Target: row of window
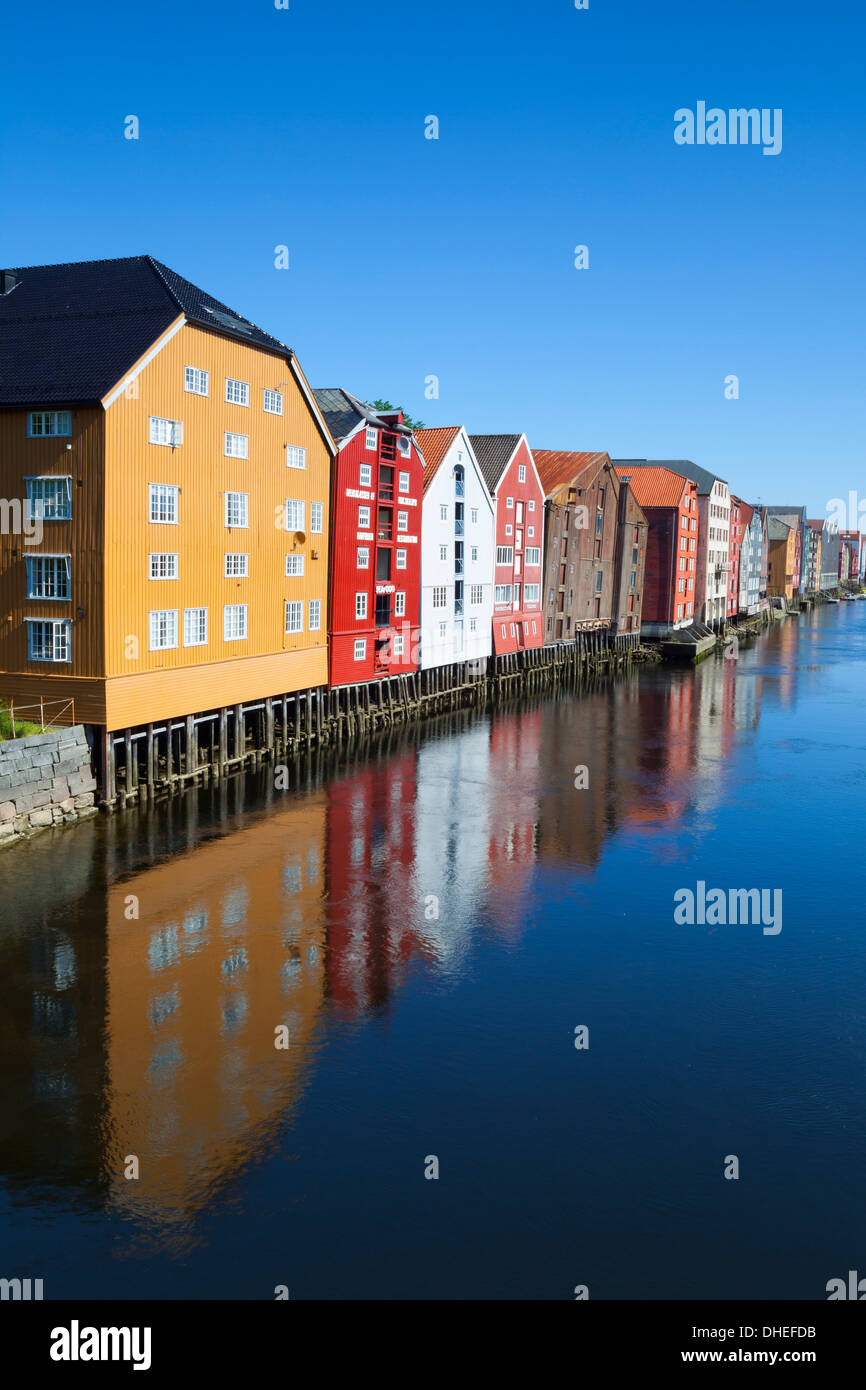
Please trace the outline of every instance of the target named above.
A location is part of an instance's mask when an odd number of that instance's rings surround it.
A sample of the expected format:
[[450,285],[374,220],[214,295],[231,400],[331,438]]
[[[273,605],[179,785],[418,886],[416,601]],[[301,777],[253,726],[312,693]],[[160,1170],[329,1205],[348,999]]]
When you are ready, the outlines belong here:
[[[372,465],[366,464],[360,464],[359,486],[368,488],[372,486]],[[410,492],[410,474],[406,471],[398,471],[398,491],[405,494]],[[392,487],[392,479],[388,485]],[[392,473],[394,470],[388,470]]]
[[[681,529],[686,530],[690,529],[695,531],[697,528],[697,517],[692,517],[690,519],[685,516],[681,516]],[[690,527],[689,524],[689,519],[690,521]]]
[[[178,647],[179,610],[154,610],[149,613],[149,642],[151,651],[174,649]],[[208,644],[208,609],[204,607],[183,609],[182,631],[184,647],[204,646]],[[245,640],[248,635],[248,604],[232,604],[223,607],[223,641]],[[290,634],[302,633],[304,629],[304,605],[302,600],[285,602],[285,633]],[[308,632],[321,631],[321,599],[308,600]]]
[[[360,530],[369,530],[371,525],[371,508],[368,506],[358,506],[358,511],[357,528]],[[407,511],[397,510],[397,531],[409,531],[409,514]],[[388,509],[389,523],[390,526],[390,509]]]
[[[447,608],[447,597],[448,591],[447,586],[434,586],[432,590],[432,608]],[[475,606],[482,604],[483,600],[483,584],[470,584],[469,589],[469,604]]]
[[[521,584],[496,585],[494,589],[494,600],[496,604],[520,602]],[[526,584],[523,589],[524,602],[529,603],[538,601],[540,597],[540,584]],[[554,592],[551,590],[551,601]]]
[[[365,436],[365,447],[367,451],[377,452],[378,448],[378,438],[379,432],[376,427],[367,426]],[[411,441],[408,436],[400,435],[397,438],[397,449],[402,456],[409,457],[411,453]],[[369,469],[369,465],[362,465],[362,475],[365,468]]]
[[[361,546],[357,548],[356,557],[356,568],[360,570],[369,569],[370,565],[370,548],[367,546]],[[396,569],[407,569],[407,550],[402,548],[397,548],[395,551],[395,565]]]
[[[514,548],[509,546],[497,546],[496,561],[497,566],[502,565],[510,565],[514,563]],[[527,547],[524,553],[525,564],[535,566],[540,565],[540,547]]]
[[[160,417],[150,416],[149,421],[149,440],[151,444],[176,448],[183,443],[183,422]],[[249,435],[230,431],[224,431],[224,456],[245,460],[249,459]],[[305,447],[290,445],[285,445],[286,467],[305,470],[307,466],[307,451]]]
[[[175,525],[179,523],[179,489],[178,485],[149,484],[149,520],[153,523]],[[225,526],[230,527],[249,528],[249,493],[227,492],[225,496]],[[287,531],[303,531],[305,527],[305,501],[301,499],[285,499],[285,527]],[[310,502],[310,531],[314,534],[323,534],[323,504],[319,502]]]
[[[154,580],[177,580],[179,576],[179,553],[150,553],[149,558],[149,579]],[[249,553],[224,553],[224,578],[249,578]],[[305,558],[303,554],[290,553],[285,556],[285,577],[303,577],[305,573]],[[68,597],[68,594],[39,594],[31,592],[28,597]]]
[[[187,366],[184,370],[184,388],[186,392],[207,397],[210,393],[210,374],[208,370]],[[250,383],[241,380],[225,377],[225,401],[246,407],[250,406]],[[263,388],[263,409],[265,413],[283,416],[283,395],[278,389]]]
[[[358,591],[355,595],[355,619],[366,619],[368,615],[368,594],[364,591]],[[406,591],[396,591],[394,597],[394,616],[405,616],[406,608]]]

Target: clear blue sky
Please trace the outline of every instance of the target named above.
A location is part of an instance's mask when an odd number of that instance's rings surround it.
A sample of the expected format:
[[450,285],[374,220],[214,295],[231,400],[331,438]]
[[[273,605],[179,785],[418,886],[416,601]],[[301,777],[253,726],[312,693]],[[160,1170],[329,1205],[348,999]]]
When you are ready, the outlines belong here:
[[[524,430],[535,447],[607,450],[614,456],[688,457],[724,475],[746,498],[806,502],[815,516],[853,487],[866,499],[864,459],[864,13],[855,0],[595,1],[583,12],[569,0],[421,0],[291,0],[288,12],[267,1],[117,5],[93,0],[84,9],[59,2],[20,7],[7,25],[2,93],[2,264],[11,266],[151,253],[293,346],[314,386],[344,385],[364,397],[387,396],[430,424],[466,423],[475,432]],[[674,111],[702,100],[709,106],[783,108],[783,149],[775,158],[752,146],[680,147],[673,142]],[[291,269],[274,270],[274,246],[289,245]],[[141,119],[140,140],[122,138],[129,113]],[[589,245],[589,270],[573,268],[576,244]],[[728,373],[740,377],[740,400],[723,398]],[[424,118],[439,116],[440,140],[424,139]],[[440,379],[439,401],[423,399],[428,374]]]

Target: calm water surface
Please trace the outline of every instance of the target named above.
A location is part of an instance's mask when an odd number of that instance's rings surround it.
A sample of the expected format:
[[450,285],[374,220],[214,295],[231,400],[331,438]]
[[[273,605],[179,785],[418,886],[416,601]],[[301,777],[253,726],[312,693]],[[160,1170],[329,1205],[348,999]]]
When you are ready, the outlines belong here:
[[[482,717],[463,715],[304,769],[295,791],[274,793],[265,774],[236,779],[153,810],[44,835],[0,857],[0,1276],[43,1277],[46,1297],[269,1298],[280,1283],[296,1298],[569,1298],[579,1282],[596,1298],[824,1298],[827,1279],[866,1266],[863,1176],[866,1159],[866,951],[860,883],[866,760],[862,704],[866,670],[866,603],[826,607],[693,672],[658,668],[576,698],[545,699]],[[783,931],[770,937],[758,926],[677,926],[673,893],[702,879],[709,887],[782,888]],[[740,1180],[723,1179],[727,1154],[740,1157]],[[575,1026],[589,1026],[589,1050],[574,1049]],[[588,767],[589,789],[574,789],[575,766]],[[429,1155],[439,1158],[439,1181],[423,1177]],[[123,1176],[128,1155],[138,1156],[139,1179]],[[289,1049],[274,1048],[278,1027],[288,1028]]]

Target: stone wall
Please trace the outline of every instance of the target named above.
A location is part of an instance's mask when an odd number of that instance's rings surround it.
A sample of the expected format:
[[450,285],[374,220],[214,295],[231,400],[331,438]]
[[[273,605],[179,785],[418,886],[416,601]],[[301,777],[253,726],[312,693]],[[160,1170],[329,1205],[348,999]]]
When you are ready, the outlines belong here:
[[90,753],[82,725],[13,740],[0,741],[0,847],[38,830],[79,820],[97,814],[94,804],[96,783],[92,774]]

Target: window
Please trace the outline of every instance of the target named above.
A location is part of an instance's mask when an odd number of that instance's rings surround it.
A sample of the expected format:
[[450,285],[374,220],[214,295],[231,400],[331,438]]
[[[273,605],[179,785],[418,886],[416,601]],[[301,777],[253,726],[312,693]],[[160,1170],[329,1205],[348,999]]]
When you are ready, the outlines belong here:
[[506,509],[514,509],[514,501],[513,497],[506,497]]
[[247,605],[224,605],[223,641],[241,640],[247,638]]
[[151,553],[149,557],[149,579],[154,580],[176,580],[178,576],[178,555],[169,553]]
[[184,367],[184,388],[186,392],[208,397],[209,393],[209,371],[188,366]]
[[471,605],[477,605],[483,602],[483,585],[470,585],[470,596],[469,600]]
[[[27,433],[29,437],[62,437],[71,435],[71,411],[38,411],[28,413]],[[56,659],[54,658],[33,658],[37,659]]]
[[406,569],[407,565],[407,551],[404,549],[396,549],[396,569]]
[[478,546],[471,546],[471,562],[478,562]]
[[684,578],[682,578],[677,580],[677,590],[680,594],[685,592],[685,584],[686,582]]
[[304,531],[305,509],[305,502],[300,499],[286,499],[286,532]]
[[522,464],[518,466],[518,479],[520,483],[524,483],[526,480],[526,466]]
[[149,421],[149,437],[150,443],[163,446],[176,447],[182,443],[183,427],[181,422],[159,417],[150,416]]
[[183,647],[201,646],[206,645],[208,640],[207,608],[192,608],[184,610]]
[[398,510],[397,517],[397,531],[408,531],[408,512]]
[[515,624],[511,622],[510,627],[510,634],[513,638],[515,635]]
[[370,522],[371,510],[369,506],[358,506],[357,528],[363,530],[368,530],[370,526]]
[[305,569],[305,558],[303,554],[286,554],[286,568],[285,572],[287,577],[299,577],[304,575]]
[[638,561],[639,550],[637,546],[634,546],[632,552],[632,564],[637,565]]
[[248,452],[249,440],[247,435],[226,431],[224,435],[225,442],[224,451],[226,457],[231,457],[247,459],[249,455]]
[[367,451],[377,451],[377,446],[378,430],[374,427],[366,426],[365,447]]
[[367,615],[367,601],[368,597],[366,592],[356,592],[355,599],[355,619],[366,619]]
[[281,392],[277,390],[268,388],[264,388],[263,397],[263,408],[265,412],[280,416],[283,416],[283,396]]
[[526,603],[538,601],[540,597],[540,584],[526,584],[524,587],[524,600]]
[[178,614],[177,610],[156,610],[149,613],[149,623],[150,650],[175,649],[178,644],[178,633],[177,626]]
[[405,591],[397,591],[395,594],[395,606],[394,608],[395,616],[404,616],[406,605],[406,595]]
[[360,487],[367,487],[371,486],[372,480],[372,466],[368,464],[360,464]]
[[528,502],[528,512],[535,512],[535,500],[531,498]]
[[688,518],[682,515],[681,520],[681,530],[688,530]]
[[677,619],[681,619],[683,615],[683,604],[679,604],[677,607]]
[[598,593],[601,591],[603,582],[603,571],[597,570],[595,578],[595,592]]
[[447,586],[434,586],[432,592],[432,604],[433,608],[442,608],[447,606]]
[[473,524],[477,524],[478,520],[478,508],[471,508],[470,512],[471,522]]
[[515,607],[518,607],[520,602],[520,597],[521,587],[519,583],[515,583],[513,591],[513,602]]
[[440,520],[447,521],[448,515],[448,509],[447,504],[440,504]]
[[471,633],[477,631],[477,619],[473,617],[469,619],[469,629]]
[[445,638],[447,635],[447,622],[440,622],[439,627],[439,634],[440,638]]
[[513,548],[505,546],[497,546],[496,561],[497,565],[509,565],[513,563]]
[[392,639],[392,656],[402,656],[404,653],[404,636],[395,634]]
[[37,620],[27,619],[28,643],[28,661],[67,662],[71,661],[70,641],[71,635],[71,624],[69,620]]
[[300,599],[296,601],[287,601],[285,607],[285,630],[286,634],[298,633],[303,631],[303,603]]
[[248,577],[248,554],[240,553],[225,553],[225,577]]
[[[528,538],[534,538],[535,530],[534,526],[528,526]],[[568,518],[568,513],[566,513],[566,522]]]
[[690,528],[692,530],[696,530],[696,518],[692,517],[691,519]]
[[679,560],[679,570],[683,572],[686,568],[686,560],[685,556],[681,556]]
[[398,491],[401,493],[408,493],[410,490],[410,476],[408,472],[402,471],[399,474],[399,480]]
[[540,564],[540,547],[527,547],[525,551],[525,562],[527,566],[531,565],[535,566]]
[[506,603],[510,603],[512,591],[510,583],[509,585],[495,585],[495,604]]
[[369,547],[358,547],[357,552],[357,563],[356,567],[359,569],[369,569]]
[[249,524],[248,506],[249,498],[248,494],[236,492],[226,492],[225,497],[225,526],[247,528]]
[[44,520],[60,520],[71,519],[71,490],[72,480],[70,475],[58,477],[26,477],[28,507],[31,518],[40,518]]
[[366,639],[356,639],[354,643],[354,661],[363,661],[366,656]]
[[225,380],[225,399],[227,403],[233,403],[245,406],[249,406],[249,383],[227,377]]
[[309,601],[309,622],[308,624],[310,633],[321,629],[321,599],[313,599]]
[[513,528],[511,524],[506,524],[505,529],[505,533],[508,537],[512,536],[513,532]]
[[302,470],[306,470],[306,456],[307,452],[305,447],[286,445],[286,466],[292,468]]
[[71,596],[71,576],[70,572],[71,556],[32,555],[26,557],[27,581],[27,598],[41,599],[69,600]]
[[323,531],[323,504],[318,502],[311,502],[311,533],[320,535]]
[[178,487],[174,485],[149,484],[149,518],[152,523],[177,524],[178,518]]

